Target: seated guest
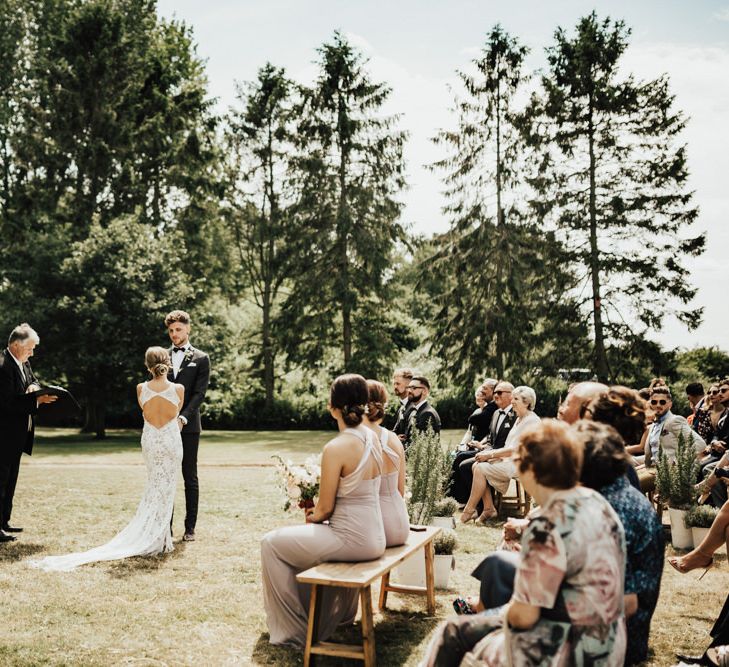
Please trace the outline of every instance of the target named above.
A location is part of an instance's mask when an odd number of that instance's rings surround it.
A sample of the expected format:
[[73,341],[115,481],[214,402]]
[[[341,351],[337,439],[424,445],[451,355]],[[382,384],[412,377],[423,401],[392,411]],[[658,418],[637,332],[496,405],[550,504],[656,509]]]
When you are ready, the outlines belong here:
[[687,418],[687,422],[693,427],[696,413],[701,408],[702,408],[706,398],[703,385],[698,382],[688,383],[685,390],[687,399],[692,412]]
[[585,416],[585,412],[591,401],[601,394],[607,391],[608,387],[604,384],[595,382],[580,382],[571,386],[565,399],[560,406],[558,410],[558,419],[568,424],[572,424]]
[[[617,385],[610,388],[593,399],[585,411],[585,418],[598,422],[610,425],[617,430],[626,446],[626,450],[630,451],[640,444],[645,427],[645,403],[636,391],[627,387]],[[631,464],[626,473],[630,482],[636,489],[640,489],[639,475]]]
[[705,399],[700,407],[697,407],[692,425],[693,429],[700,435],[705,442],[709,443],[713,440],[717,423],[725,409],[719,399],[719,389],[717,384],[712,384],[708,390]]
[[648,640],[651,619],[658,599],[664,558],[664,540],[662,527],[650,503],[642,494],[628,483],[625,472],[630,466],[622,439],[616,430],[610,426],[582,420],[572,427],[584,446],[584,457],[581,475],[581,484],[599,492],[610,504],[622,522],[626,537],[625,607],[628,640],[625,661],[626,666],[647,660]]
[[[527,665],[597,664],[613,667],[623,664],[626,640],[623,613],[623,582],[625,567],[625,543],[622,525],[607,501],[595,491],[578,486],[582,457],[582,446],[566,425],[552,420],[545,420],[523,432],[517,452],[519,476],[528,493],[541,505],[525,531],[514,581],[514,593],[502,614],[461,616],[440,625],[428,649],[424,664],[441,667],[464,664],[476,664],[494,667],[508,664]],[[510,631],[502,631],[507,623]]]
[[476,452],[486,446],[480,443],[488,435],[492,417],[497,408],[493,400],[493,391],[498,381],[491,379],[487,379],[476,392],[476,400],[477,408],[468,419],[468,428],[465,435],[454,456],[452,464],[451,478],[448,488],[448,495],[457,500],[459,504],[466,504],[471,488],[464,485],[464,480],[459,473],[460,464],[470,460],[471,465]]
[[[510,382],[500,381],[496,386],[493,393],[495,409],[491,422],[488,435],[479,442],[473,440],[471,444],[483,451],[489,449],[499,449],[503,447],[516,417],[511,405],[513,386]],[[459,488],[467,490],[466,498],[470,495],[473,479],[473,467],[476,457],[462,461],[458,468]]]
[[663,386],[657,386],[651,392],[650,406],[655,416],[654,420],[645,442],[645,460],[646,466],[656,465],[658,459],[659,447],[671,462],[675,459],[680,433],[690,442],[698,457],[705,447],[705,443],[696,432],[690,428],[685,418],[671,413],[672,401],[670,390]]
[[[498,449],[490,449],[476,453],[473,471],[473,481],[469,498],[461,518],[464,523],[474,519],[483,523],[497,514],[490,487],[502,494],[507,492],[511,479],[517,476],[516,467],[511,457],[517,447],[520,433],[531,425],[538,424],[541,419],[533,412],[536,402],[536,394],[532,388],[524,386],[514,388],[511,394],[511,403],[516,419],[507,436],[503,447]],[[483,511],[479,517],[476,507],[480,498],[483,503]]]
[[396,435],[381,426],[384,417],[388,396],[384,384],[370,378],[367,382],[368,394],[368,401],[363,420],[363,424],[374,431],[382,447],[383,459],[380,488],[380,503],[387,547],[399,546],[405,543],[409,535],[409,517],[404,499],[406,475],[405,453],[402,444]]

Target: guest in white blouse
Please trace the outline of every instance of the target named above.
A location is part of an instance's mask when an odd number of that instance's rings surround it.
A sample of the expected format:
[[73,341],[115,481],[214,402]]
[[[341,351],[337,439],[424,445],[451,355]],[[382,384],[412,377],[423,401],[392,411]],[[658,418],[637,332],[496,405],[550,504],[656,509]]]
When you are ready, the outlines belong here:
[[[508,490],[510,480],[517,476],[517,469],[511,457],[518,445],[521,432],[530,426],[539,423],[540,419],[533,411],[536,404],[536,395],[533,389],[527,386],[517,386],[512,393],[512,405],[517,418],[508,436],[504,447],[496,450],[486,449],[476,455],[476,463],[473,467],[473,482],[469,499],[461,517],[463,523],[473,520],[483,523],[497,514],[490,487],[503,494]],[[483,512],[479,516],[476,508],[480,499],[483,501]]]

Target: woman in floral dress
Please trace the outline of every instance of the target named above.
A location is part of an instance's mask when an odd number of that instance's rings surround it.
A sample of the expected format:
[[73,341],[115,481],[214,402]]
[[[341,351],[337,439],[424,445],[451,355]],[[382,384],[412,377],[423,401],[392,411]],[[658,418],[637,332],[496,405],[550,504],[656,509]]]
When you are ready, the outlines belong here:
[[425,662],[429,665],[472,665],[530,667],[556,667],[569,664],[615,667],[623,664],[626,642],[623,609],[623,592],[625,545],[623,529],[617,516],[605,499],[596,492],[578,486],[582,455],[582,446],[564,423],[547,420],[523,432],[517,455],[519,474],[527,492],[540,504],[540,510],[525,530],[511,600],[498,615],[461,616],[442,625],[432,642]]

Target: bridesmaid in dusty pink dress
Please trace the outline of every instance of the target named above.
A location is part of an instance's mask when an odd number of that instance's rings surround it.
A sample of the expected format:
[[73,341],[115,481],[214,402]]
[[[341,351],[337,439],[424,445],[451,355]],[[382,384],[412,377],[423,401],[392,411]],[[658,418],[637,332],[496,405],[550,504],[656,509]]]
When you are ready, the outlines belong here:
[[[261,550],[264,602],[271,643],[301,648],[305,645],[309,604],[310,586],[297,584],[296,574],[325,561],[365,561],[379,558],[385,551],[385,537],[379,499],[382,459],[381,447],[373,432],[361,424],[368,398],[366,381],[362,376],[350,374],[338,377],[331,386],[329,409],[338,425],[340,434],[325,445],[322,458],[320,493],[318,503],[307,515],[305,525],[283,527],[267,533],[262,539]],[[340,624],[353,621],[357,611],[357,589],[325,587],[317,640],[326,640]]]
[[363,423],[375,432],[382,447],[384,461],[380,491],[380,501],[387,547],[399,546],[405,543],[409,534],[409,518],[404,498],[406,473],[405,454],[402,444],[396,435],[381,426],[384,416],[388,396],[385,386],[376,380],[367,380],[368,394],[368,409]]

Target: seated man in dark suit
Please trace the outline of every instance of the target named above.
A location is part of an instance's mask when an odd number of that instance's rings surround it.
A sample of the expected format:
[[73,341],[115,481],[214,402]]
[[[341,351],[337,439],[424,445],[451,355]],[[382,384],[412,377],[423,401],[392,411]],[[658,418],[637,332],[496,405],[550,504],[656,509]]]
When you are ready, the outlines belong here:
[[413,436],[416,431],[425,431],[430,425],[434,432],[439,434],[441,429],[441,423],[439,415],[435,410],[428,402],[428,398],[430,390],[430,384],[428,379],[423,376],[413,376],[410,381],[408,388],[408,393],[413,406],[408,417],[408,423],[404,445],[405,451],[410,446]]

